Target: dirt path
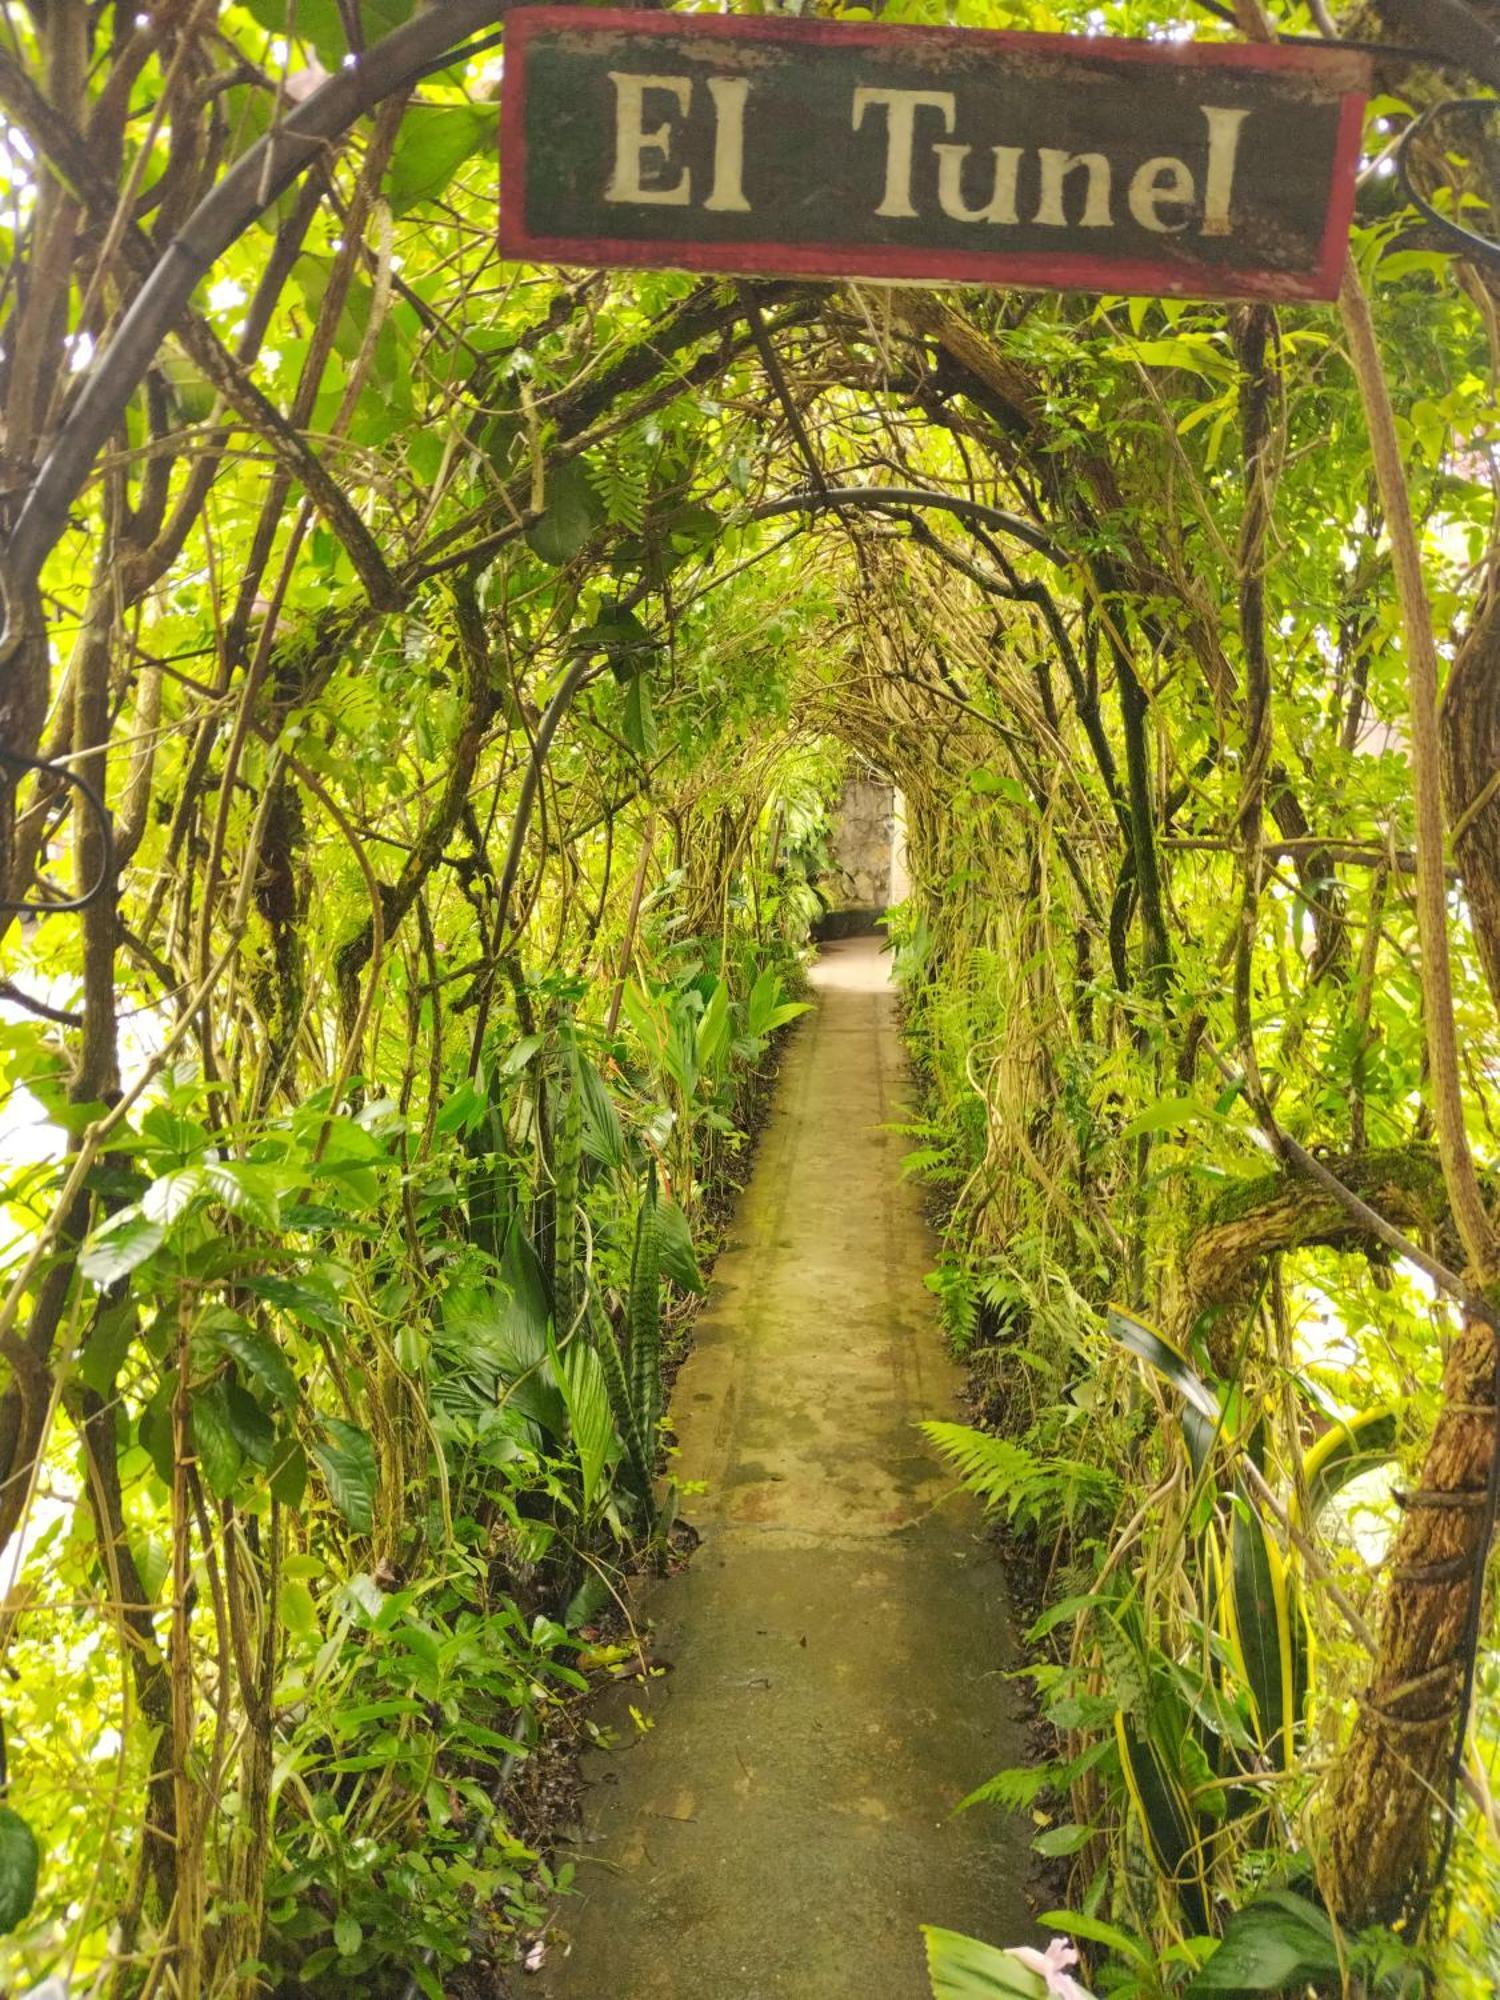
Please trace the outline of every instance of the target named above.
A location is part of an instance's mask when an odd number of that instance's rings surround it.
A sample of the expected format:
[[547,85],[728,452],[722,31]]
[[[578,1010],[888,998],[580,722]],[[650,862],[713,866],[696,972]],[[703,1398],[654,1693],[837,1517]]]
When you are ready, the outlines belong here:
[[[1012,1654],[1002,1584],[976,1520],[915,1429],[921,1417],[954,1415],[959,1373],[944,1353],[924,1277],[935,1247],[899,1161],[909,1142],[879,1128],[907,1112],[903,1064],[884,961],[874,940],[830,946],[815,974],[820,1003],[797,1031],[777,1087],[775,1107],[672,1406],[686,1491],[682,1510],[704,1537],[686,1574],[652,1587],[643,1603],[666,1674],[608,1698],[616,1750],[590,1758],[578,1897],[560,1912],[572,1949],[556,1938],[538,1986],[555,2000],[927,2000],[918,1923],[935,1922],[1009,1944],[1031,1936],[1020,1890],[1026,1838],[988,1810],[950,1818],[960,1796],[1024,1752],[1003,1670]],[[628,1713],[633,1701],[652,1725],[642,1735]]]

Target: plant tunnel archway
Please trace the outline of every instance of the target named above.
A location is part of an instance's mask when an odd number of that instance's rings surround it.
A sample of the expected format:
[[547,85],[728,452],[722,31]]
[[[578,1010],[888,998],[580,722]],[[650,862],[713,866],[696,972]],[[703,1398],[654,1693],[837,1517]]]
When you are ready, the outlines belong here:
[[[1489,1907],[1494,1643],[1482,1590],[1496,1503],[1494,1076],[1500,1073],[1500,614],[1492,584],[1494,271],[1453,268],[1381,174],[1367,180],[1343,325],[1313,310],[498,270],[478,61],[502,40],[496,0],[439,0],[336,63],[266,25],[276,0],[106,44],[71,0],[0,40],[0,106],[26,143],[0,327],[4,951],[0,1056],[49,1131],[10,1189],[0,1323],[0,1537],[42,1581],[0,1616],[28,1663],[10,1693],[11,1799],[113,1899],[124,1963],[190,1964],[224,1992],[265,1951],[285,1977],[390,1974],[376,1940],[410,1918],[394,1869],[354,1918],[326,1798],[385,1840],[378,1785],[322,1769],[328,1717],[283,1713],[281,1670],[333,1646],[359,1730],[389,1720],[390,1788],[450,1860],[467,1768],[416,1776],[415,1686],[389,1687],[373,1604],[430,1591],[446,1608],[411,1653],[472,1621],[504,1668],[458,1702],[474,1759],[514,1701],[538,1727],[596,1610],[583,1574],[652,1536],[660,1377],[631,1357],[689,1313],[700,1199],[726,1185],[770,1036],[786,1021],[831,792],[850,754],[889,774],[910,801],[914,888],[894,920],[925,1095],[919,1159],[952,1201],[935,1289],[1001,1439],[967,1426],[965,1476],[1052,1553],[1073,1611],[1056,1613],[1059,1845],[1151,1964],[1233,1940],[1270,1855],[1297,1921],[1391,1930],[1397,1916]],[[61,1604],[76,1603],[120,1667],[122,1832],[79,1824],[28,1757],[30,1732],[69,1756],[40,1691],[72,1670]],[[1357,1566],[1313,1510],[1373,1437],[1403,1458],[1387,1571]],[[1488,205],[1483,167],[1413,145],[1412,171]],[[37,1528],[37,1494],[76,1474],[70,1530]],[[442,1951],[468,1948],[463,1893],[437,1885]],[[199,1750],[243,1806],[219,1846]],[[46,1903],[46,1920],[98,1958],[101,1919]],[[323,72],[297,102],[271,72],[294,44]],[[1436,1921],[1423,1948],[1449,1981],[1479,1977]],[[442,159],[403,163],[403,131],[430,113]],[[1443,0],[1421,22],[1491,26],[1492,6]],[[1279,1676],[1307,1616],[1326,1664]],[[1108,0],[1112,26],[1163,28],[1149,0]],[[1308,1329],[1317,1287],[1340,1331],[1320,1349]],[[1394,61],[1386,95],[1438,83]],[[1382,33],[1409,31],[1413,9],[1380,0]]]

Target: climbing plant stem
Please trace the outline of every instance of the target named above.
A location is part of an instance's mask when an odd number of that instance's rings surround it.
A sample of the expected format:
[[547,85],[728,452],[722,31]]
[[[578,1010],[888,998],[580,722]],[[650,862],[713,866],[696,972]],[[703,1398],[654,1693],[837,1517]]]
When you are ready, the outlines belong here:
[[1438,1145],[1449,1196],[1463,1246],[1481,1285],[1488,1285],[1497,1275],[1495,1238],[1467,1139],[1453,1003],[1442,814],[1438,720],[1439,665],[1422,562],[1392,406],[1367,295],[1352,263],[1347,269],[1339,304],[1367,423],[1377,481],[1388,530],[1406,653],[1411,766],[1416,829],[1416,901],[1422,960],[1423,1009]]

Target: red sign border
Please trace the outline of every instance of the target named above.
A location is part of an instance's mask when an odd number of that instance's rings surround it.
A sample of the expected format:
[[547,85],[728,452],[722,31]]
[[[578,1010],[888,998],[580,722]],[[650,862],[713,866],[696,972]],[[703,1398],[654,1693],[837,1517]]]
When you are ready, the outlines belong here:
[[[988,30],[939,29],[779,17],[665,13],[571,5],[520,7],[507,15],[500,117],[501,191],[499,246],[503,258],[531,264],[674,268],[710,274],[803,276],[837,282],[920,280],[1006,284],[1032,288],[1225,299],[1332,300],[1340,288],[1355,194],[1370,62],[1351,51],[1270,44],[1171,42]],[[1254,269],[1224,273],[1218,267],[1175,260],[1113,258],[1095,253],[932,250],[896,245],[859,250],[860,272],[839,272],[854,246],[776,243],[696,244],[672,240],[531,236],[525,225],[526,147],[523,117],[528,43],[534,33],[573,29],[639,34],[883,47],[907,41],[971,48],[980,36],[994,45],[1128,64],[1317,71],[1332,57],[1364,68],[1365,86],[1343,91],[1328,213],[1317,268],[1309,273]]]

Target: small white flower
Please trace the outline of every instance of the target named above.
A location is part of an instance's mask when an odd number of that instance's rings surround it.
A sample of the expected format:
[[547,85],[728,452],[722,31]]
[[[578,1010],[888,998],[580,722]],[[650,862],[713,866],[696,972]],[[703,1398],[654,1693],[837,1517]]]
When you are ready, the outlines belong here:
[[1066,1970],[1078,1963],[1078,1953],[1071,1941],[1064,1938],[1054,1938],[1043,1953],[1026,1946],[1010,1948],[1007,1954],[1014,1957],[1024,1966],[1043,1977],[1047,1994],[1059,2000],[1094,2000],[1092,1996]]

